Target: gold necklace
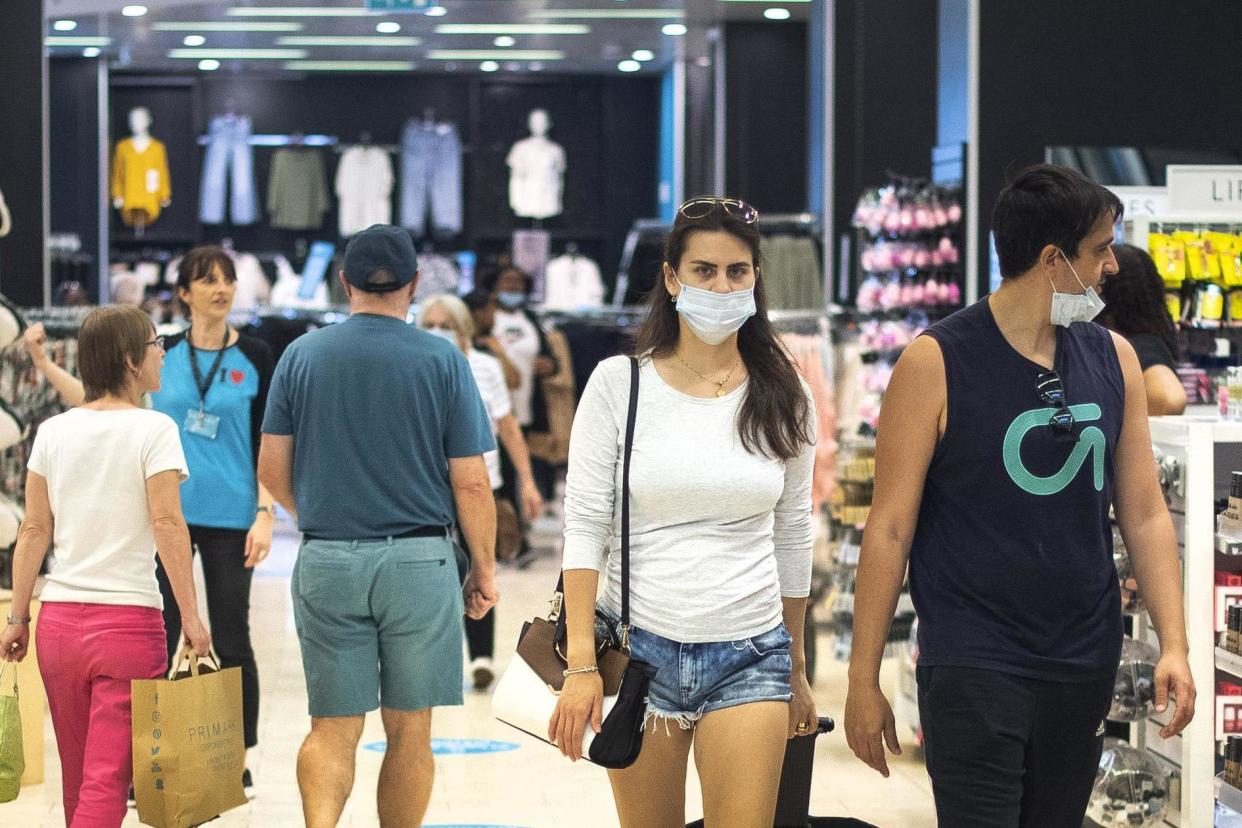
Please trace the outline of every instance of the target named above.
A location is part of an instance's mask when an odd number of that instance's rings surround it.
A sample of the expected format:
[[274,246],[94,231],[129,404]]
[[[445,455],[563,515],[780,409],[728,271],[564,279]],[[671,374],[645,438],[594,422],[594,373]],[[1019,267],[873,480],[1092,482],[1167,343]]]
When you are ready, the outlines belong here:
[[723,380],[718,382],[708,378],[690,366],[680,355],[675,352],[675,355],[681,364],[689,371],[697,376],[705,382],[717,386],[716,397],[723,397],[726,393],[724,389],[728,383],[733,373],[740,362],[740,353]]

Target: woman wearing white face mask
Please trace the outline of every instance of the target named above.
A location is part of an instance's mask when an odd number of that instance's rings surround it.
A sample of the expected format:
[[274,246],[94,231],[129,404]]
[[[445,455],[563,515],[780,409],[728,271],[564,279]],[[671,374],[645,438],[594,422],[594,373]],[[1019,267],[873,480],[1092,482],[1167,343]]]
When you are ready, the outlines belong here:
[[[527,521],[534,520],[543,510],[543,501],[532,475],[529,451],[513,411],[510,395],[499,360],[472,347],[474,325],[470,311],[464,302],[456,296],[443,294],[430,297],[420,304],[419,326],[424,330],[451,343],[465,353],[492,425],[493,433],[511,457],[518,481],[520,499]],[[486,690],[494,678],[493,658],[495,633],[495,613],[490,610],[482,619],[476,620],[467,617],[465,621],[472,682],[476,690]],[[494,494],[502,488],[503,479],[498,449],[484,454]]]
[[[811,398],[769,323],[759,265],[758,212],[737,199],[699,198],[683,204],[665,246],[664,280],[655,287],[637,346],[639,388],[629,480],[630,506],[631,609],[628,636],[632,656],[657,668],[649,693],[643,749],[634,766],[609,772],[622,827],[663,828],[683,825],[687,761],[692,746],[701,782],[706,824],[755,828],[772,825],[785,740],[815,730],[816,714],[804,668],[803,630],[812,546],[810,489],[816,436]],[[569,758],[580,759],[583,732],[601,727],[602,686],[594,649],[597,611],[603,630],[620,623],[620,492],[631,373],[631,359],[616,356],[598,365],[578,407],[571,439],[565,510],[564,583],[570,670],[548,733]],[[595,595],[602,571],[606,589],[597,608]]]

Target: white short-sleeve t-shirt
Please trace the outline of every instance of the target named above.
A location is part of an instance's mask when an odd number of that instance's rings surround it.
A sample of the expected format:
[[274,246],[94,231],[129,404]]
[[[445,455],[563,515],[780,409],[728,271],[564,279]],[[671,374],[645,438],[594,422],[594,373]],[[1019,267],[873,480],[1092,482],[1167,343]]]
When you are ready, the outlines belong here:
[[40,599],[46,602],[71,602],[163,608],[155,573],[155,544],[146,489],[146,479],[171,469],[187,480],[189,473],[175,422],[163,413],[145,409],[99,410],[76,408],[45,421],[37,431],[28,468],[46,479],[54,525],[53,538],[54,561]]
[[[512,403],[500,361],[493,356],[471,349],[467,355],[469,364],[483,400],[491,425],[493,435],[497,434],[500,420],[512,413]],[[493,491],[499,489],[503,483],[498,449],[483,454]]]

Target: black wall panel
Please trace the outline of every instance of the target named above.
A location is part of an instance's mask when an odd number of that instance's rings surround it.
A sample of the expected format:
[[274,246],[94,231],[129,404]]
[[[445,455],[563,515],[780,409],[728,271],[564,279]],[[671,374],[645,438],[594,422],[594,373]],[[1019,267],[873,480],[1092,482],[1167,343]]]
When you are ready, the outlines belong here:
[[808,111],[808,56],[806,23],[754,23],[732,22],[725,25],[725,181],[727,193],[752,203],[762,212],[802,212],[807,209]]
[[92,257],[92,264],[77,275],[83,281],[92,302],[98,302],[98,285],[100,238],[101,171],[100,150],[100,89],[102,66],[98,60],[82,58],[55,58],[49,60],[49,132],[55,139],[49,142],[50,226],[52,233],[74,233],[81,239],[83,254]]

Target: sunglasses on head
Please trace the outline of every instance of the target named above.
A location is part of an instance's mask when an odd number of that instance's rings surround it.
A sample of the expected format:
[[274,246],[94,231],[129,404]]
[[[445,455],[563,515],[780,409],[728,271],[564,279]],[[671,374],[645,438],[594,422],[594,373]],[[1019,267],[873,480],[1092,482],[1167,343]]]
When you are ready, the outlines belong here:
[[1078,442],[1078,434],[1074,431],[1075,419],[1068,406],[1062,381],[1056,370],[1040,373],[1037,379],[1037,392],[1042,402],[1057,409],[1050,419],[1048,424],[1058,440]]
[[752,224],[758,221],[759,212],[749,204],[737,199],[706,197],[700,197],[688,200],[678,207],[677,214],[692,220],[704,218],[717,210],[723,210],[732,217],[747,224]]

